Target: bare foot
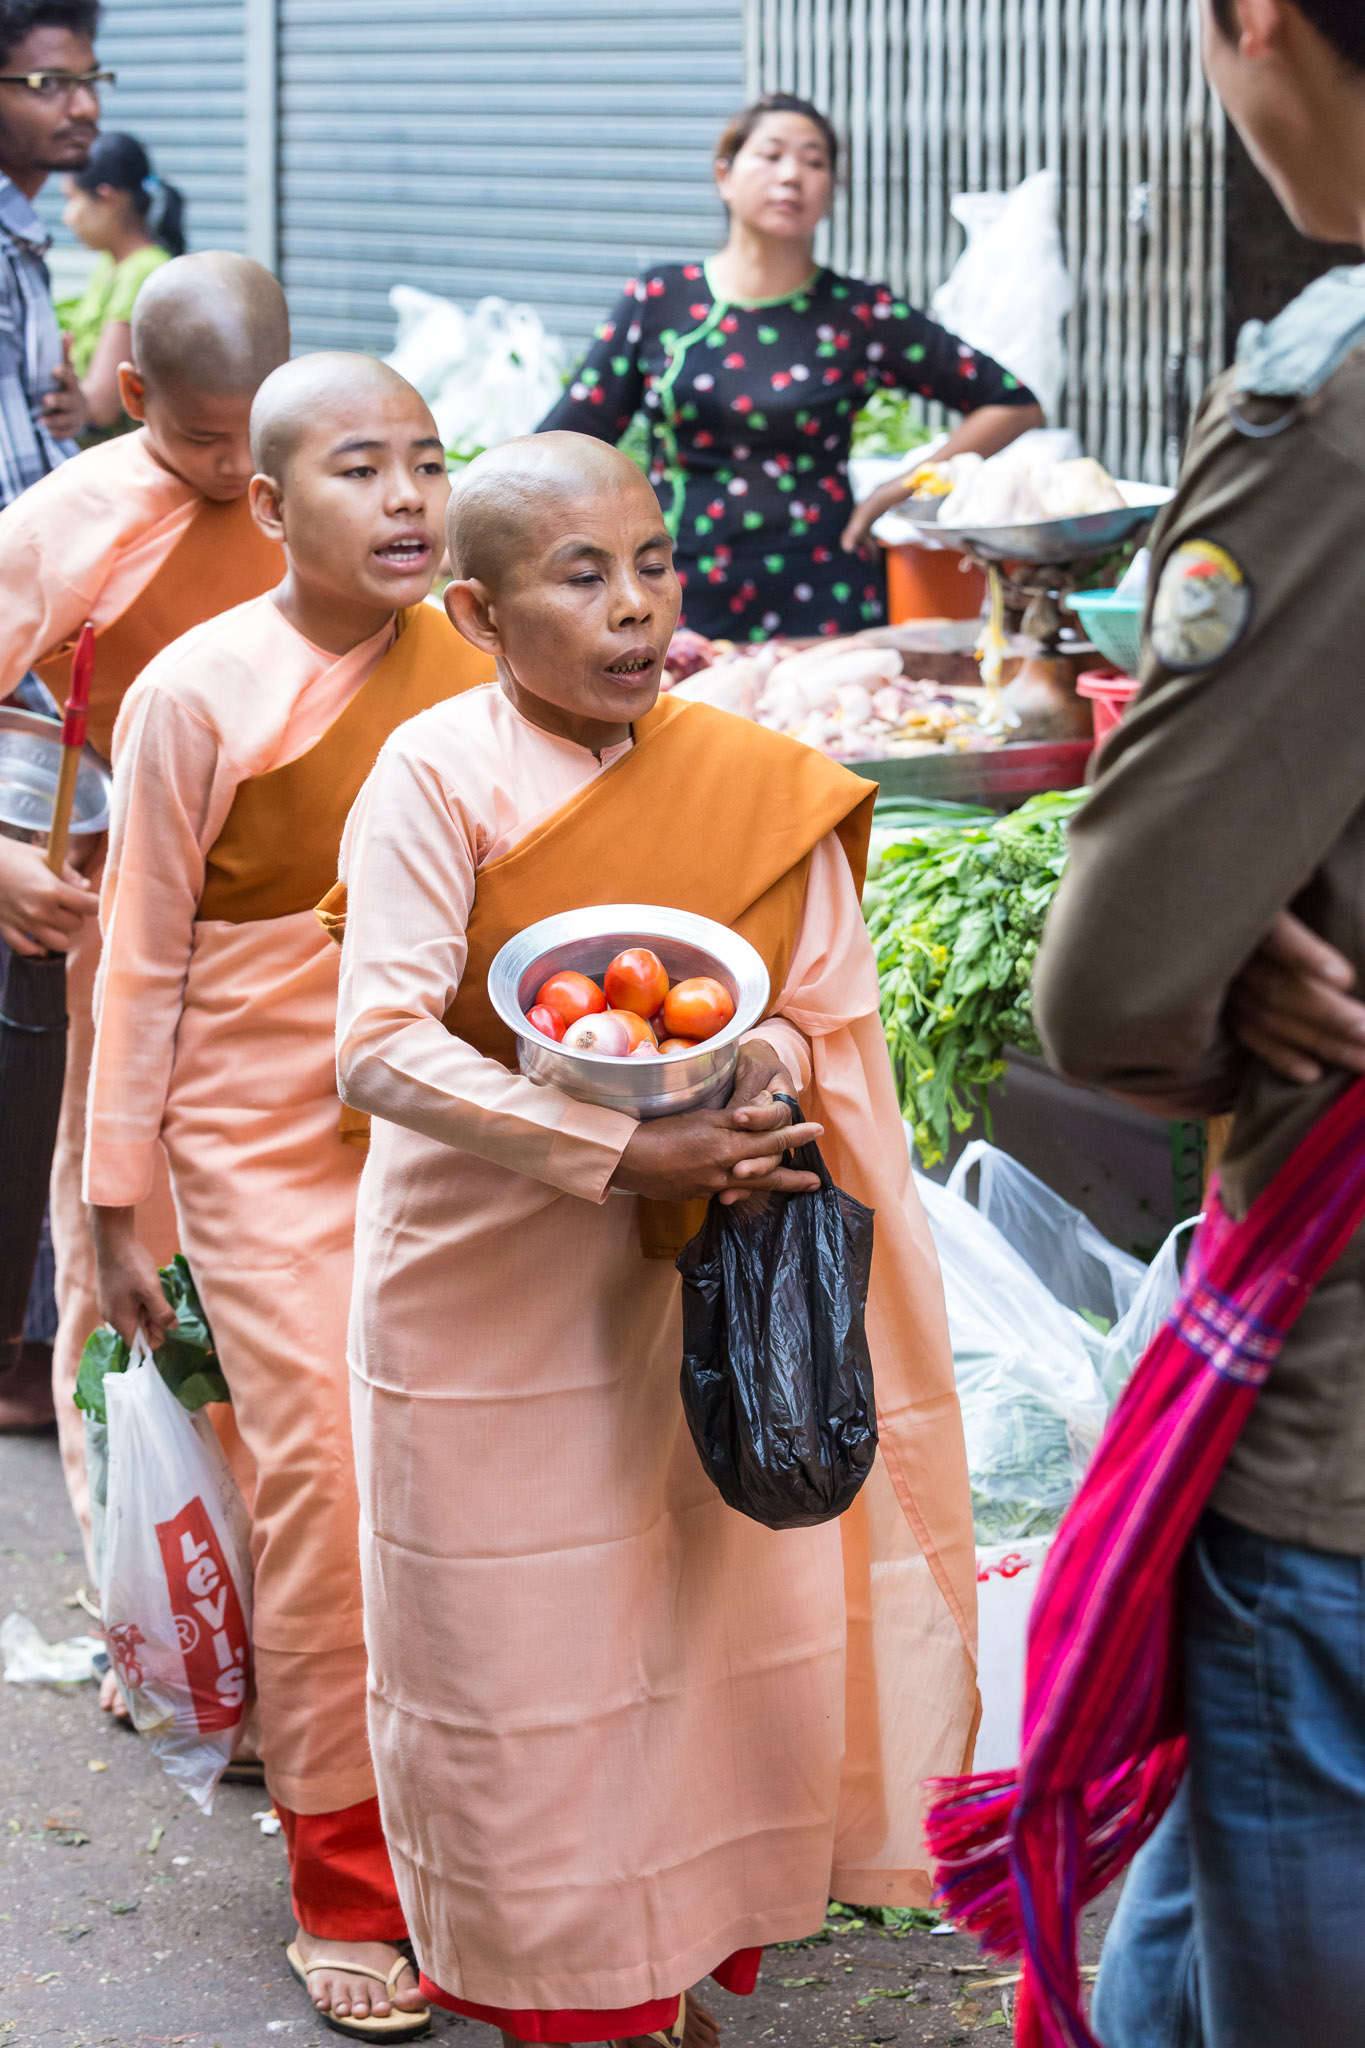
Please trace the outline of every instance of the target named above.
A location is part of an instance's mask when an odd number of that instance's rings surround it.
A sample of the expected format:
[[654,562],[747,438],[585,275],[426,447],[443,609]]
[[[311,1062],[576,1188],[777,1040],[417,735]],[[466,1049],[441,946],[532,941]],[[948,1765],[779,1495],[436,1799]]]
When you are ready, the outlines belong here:
[[[407,1963],[391,2001],[381,1982],[347,1973],[345,1962],[366,1966],[386,1976],[400,1953],[393,1945],[378,1943],[332,1942],[313,1937],[300,1928],[295,1941],[302,1963],[310,1972],[307,1989],[316,2008],[337,2018],[386,2018],[396,2006],[400,2012],[418,2012],[425,2008],[414,1969]],[[335,1962],[336,1968],[324,1970],[312,1966]]]
[[100,1681],[99,1702],[101,1710],[109,1714],[117,1721],[127,1722],[131,1720],[130,1710],[114,1671],[110,1669],[104,1673]]

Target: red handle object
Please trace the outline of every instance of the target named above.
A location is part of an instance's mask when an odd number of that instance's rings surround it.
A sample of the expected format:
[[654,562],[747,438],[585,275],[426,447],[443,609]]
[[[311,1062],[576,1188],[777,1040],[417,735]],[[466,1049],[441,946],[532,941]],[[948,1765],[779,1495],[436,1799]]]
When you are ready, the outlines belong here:
[[91,689],[95,663],[95,637],[93,625],[87,621],[79,635],[72,662],[70,690],[64,711],[61,732],[61,757],[46,856],[47,865],[54,874],[61,874],[66,856],[69,826],[75,795],[81,753],[86,737]]
[[91,691],[95,662],[95,634],[93,624],[88,621],[82,628],[73,654],[69,695],[64,710],[61,738],[62,747],[79,748],[85,744]]

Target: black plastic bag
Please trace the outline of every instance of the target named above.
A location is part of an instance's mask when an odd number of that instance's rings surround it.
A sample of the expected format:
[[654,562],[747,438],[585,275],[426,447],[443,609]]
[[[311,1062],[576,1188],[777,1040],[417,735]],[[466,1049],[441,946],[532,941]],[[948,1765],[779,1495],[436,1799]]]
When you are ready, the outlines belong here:
[[864,1321],[873,1241],[873,1212],[835,1186],[816,1145],[810,1143],[787,1162],[821,1178],[818,1192],[770,1196],[760,1212],[711,1200],[704,1227],[676,1259],[683,1281],[684,1357],[680,1386],[688,1424],[705,1468],[727,1504],[773,1530],[821,1525],[846,1510],[872,1467],[877,1445],[876,1409]]

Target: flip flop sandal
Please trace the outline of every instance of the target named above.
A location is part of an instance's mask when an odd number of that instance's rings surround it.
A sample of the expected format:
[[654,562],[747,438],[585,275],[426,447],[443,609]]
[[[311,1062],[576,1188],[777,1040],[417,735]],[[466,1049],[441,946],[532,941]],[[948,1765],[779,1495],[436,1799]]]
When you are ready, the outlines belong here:
[[[672,2027],[655,2031],[638,2038],[657,2044],[659,2048],[682,2048],[687,2004],[687,1993],[682,1993],[679,1998],[678,2012]],[[614,2043],[614,2048],[625,2048],[625,2042]]]
[[257,1787],[263,1787],[265,1782],[263,1764],[256,1760],[245,1759],[228,1761],[221,1774],[222,1783],[248,1784]]
[[[315,2013],[332,2031],[350,2038],[394,2043],[418,2040],[431,2026],[430,2008],[408,2013],[397,2009],[384,2017],[371,2016],[358,2018],[321,2012],[314,2006]],[[305,1967],[295,1942],[286,1949],[286,1960],[293,1976],[307,1990],[309,1976],[325,1970],[335,1971],[381,1983],[391,2000],[401,1973],[412,1966],[401,1954],[386,1976],[373,1968],[338,1959]]]

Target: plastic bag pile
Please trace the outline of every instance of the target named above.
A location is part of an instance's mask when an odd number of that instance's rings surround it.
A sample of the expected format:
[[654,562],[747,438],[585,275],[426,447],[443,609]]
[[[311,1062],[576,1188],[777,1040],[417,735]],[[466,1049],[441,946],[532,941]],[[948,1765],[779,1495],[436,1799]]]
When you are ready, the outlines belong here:
[[1065,375],[1064,321],[1074,298],[1065,263],[1058,219],[1059,180],[1054,170],[1043,170],[1028,177],[1010,192],[961,193],[951,200],[951,211],[966,232],[967,244],[952,273],[934,295],[930,308],[937,322],[1000,363],[1034,392],[1049,418],[1056,412]]
[[[1193,1224],[1179,1225],[1150,1267],[1109,1243],[1090,1222],[1012,1158],[983,1140],[966,1149],[945,1187],[917,1176],[942,1270],[965,1435],[977,1542],[984,1545],[1016,1542],[1055,1531],[1088,1465],[1112,1406],[1174,1302],[1179,1287],[1179,1239]],[[975,1204],[967,1191],[977,1175]]]
[[562,395],[567,361],[561,342],[547,331],[532,307],[486,296],[469,314],[449,300],[408,285],[396,285],[388,294],[398,322],[395,346],[387,361],[417,388],[430,405],[446,451],[466,459],[509,438],[531,432]]

